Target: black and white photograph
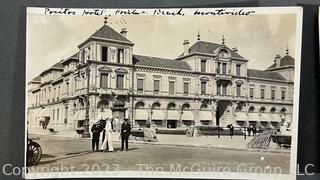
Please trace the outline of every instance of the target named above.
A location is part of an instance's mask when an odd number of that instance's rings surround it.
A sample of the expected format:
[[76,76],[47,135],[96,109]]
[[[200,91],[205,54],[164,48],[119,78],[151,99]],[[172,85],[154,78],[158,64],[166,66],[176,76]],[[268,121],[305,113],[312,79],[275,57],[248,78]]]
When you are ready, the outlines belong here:
[[26,45],[26,136],[26,178],[120,177],[135,178],[143,177],[184,178],[291,179],[296,177],[299,91],[302,18],[302,7],[275,7],[273,8],[241,8],[113,9],[35,8],[27,8]]

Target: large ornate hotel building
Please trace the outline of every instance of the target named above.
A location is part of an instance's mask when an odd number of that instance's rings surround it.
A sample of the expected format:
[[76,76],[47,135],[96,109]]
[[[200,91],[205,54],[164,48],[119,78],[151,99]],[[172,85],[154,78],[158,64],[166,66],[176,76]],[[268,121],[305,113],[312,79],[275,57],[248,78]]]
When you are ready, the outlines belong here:
[[246,126],[250,124],[260,127],[277,127],[282,118],[290,119],[292,115],[293,99],[294,60],[289,54],[288,49],[283,57],[276,55],[275,59],[270,59],[270,67],[264,70],[247,69],[248,60],[240,55],[237,48],[231,48],[226,45],[223,38],[221,44],[203,41],[198,34],[198,41],[191,45],[187,39],[183,43],[184,51],[175,59],[168,59],[133,54],[134,43],[126,38],[126,28],[118,32],[105,23],[103,26],[78,46],[79,50],[76,54],[55,64],[28,83],[28,124],[29,128],[41,126],[44,122],[50,127],[60,130],[72,130],[83,126],[86,115],[87,106],[90,124],[99,119],[112,116],[117,124],[127,117],[135,127],[142,127],[148,123],[153,123],[159,128],[179,128],[194,125],[225,126],[229,124],[240,127]]

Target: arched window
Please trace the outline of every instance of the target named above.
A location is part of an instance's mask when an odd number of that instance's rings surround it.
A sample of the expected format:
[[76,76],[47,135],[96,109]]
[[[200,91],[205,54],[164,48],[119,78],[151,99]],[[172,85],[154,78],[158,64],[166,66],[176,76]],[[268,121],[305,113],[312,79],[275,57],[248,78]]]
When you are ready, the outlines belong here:
[[251,106],[248,111],[249,112],[254,112],[255,108],[252,106]]
[[187,103],[186,103],[182,105],[182,110],[185,111],[189,111],[190,109],[190,105]]
[[270,113],[275,113],[276,112],[276,108],[274,107],[272,107],[270,111]]
[[261,107],[260,109],[260,113],[264,113],[266,110],[266,108],[265,107]]
[[97,108],[101,110],[108,109],[109,105],[109,102],[106,100],[103,100],[99,101],[99,102],[97,106]]
[[143,109],[145,105],[145,103],[141,101],[140,101],[136,103],[135,108],[136,109]]
[[286,108],[282,108],[280,111],[281,114],[285,114],[287,112]]
[[224,58],[229,58],[230,57],[230,53],[225,49],[221,49],[218,54],[219,57]]
[[158,102],[156,102],[152,104],[152,109],[160,109],[161,104]]
[[240,112],[242,110],[242,106],[239,105],[237,106],[235,111],[238,112]]
[[208,104],[206,103],[202,103],[201,107],[200,105],[200,110],[208,110]]
[[172,102],[168,104],[167,109],[170,110],[174,110],[176,108],[176,104]]

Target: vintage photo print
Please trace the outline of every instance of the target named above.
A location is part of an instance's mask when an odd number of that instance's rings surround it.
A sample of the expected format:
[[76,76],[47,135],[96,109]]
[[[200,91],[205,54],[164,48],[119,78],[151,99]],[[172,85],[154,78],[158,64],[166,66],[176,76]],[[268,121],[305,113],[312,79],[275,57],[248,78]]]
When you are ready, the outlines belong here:
[[296,175],[296,165],[300,67],[302,16],[302,8],[298,7],[264,8],[126,9],[27,8],[26,77],[26,178],[111,177],[206,178],[269,179],[294,179]]

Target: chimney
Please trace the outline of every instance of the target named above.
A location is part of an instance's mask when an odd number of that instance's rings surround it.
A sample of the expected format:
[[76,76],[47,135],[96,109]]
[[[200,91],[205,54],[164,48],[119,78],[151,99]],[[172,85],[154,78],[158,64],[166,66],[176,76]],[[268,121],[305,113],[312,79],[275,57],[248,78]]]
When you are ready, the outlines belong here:
[[237,47],[233,47],[232,50],[232,52],[233,50],[236,54],[238,51]]
[[127,32],[126,28],[122,28],[120,32],[120,34],[125,37],[126,37],[127,33]]
[[189,44],[190,44],[189,40],[184,40],[183,44],[184,48],[184,55],[188,55],[189,53]]
[[275,57],[274,62],[276,66],[275,65],[276,68],[280,67],[280,61],[281,57],[278,53]]

